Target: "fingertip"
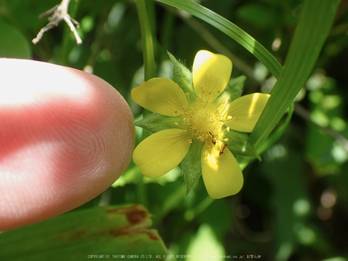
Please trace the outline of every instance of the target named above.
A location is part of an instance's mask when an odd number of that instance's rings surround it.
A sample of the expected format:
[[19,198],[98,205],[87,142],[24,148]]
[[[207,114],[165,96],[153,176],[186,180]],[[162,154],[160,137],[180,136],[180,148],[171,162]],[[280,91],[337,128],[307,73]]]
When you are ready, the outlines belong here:
[[125,170],[129,164],[134,146],[135,127],[129,123],[134,119],[126,101],[111,85],[98,77],[75,69],[44,63],[26,60],[0,59],[1,77],[0,94],[1,122],[0,133],[0,231],[14,228],[48,219],[70,210],[94,198],[110,186]]

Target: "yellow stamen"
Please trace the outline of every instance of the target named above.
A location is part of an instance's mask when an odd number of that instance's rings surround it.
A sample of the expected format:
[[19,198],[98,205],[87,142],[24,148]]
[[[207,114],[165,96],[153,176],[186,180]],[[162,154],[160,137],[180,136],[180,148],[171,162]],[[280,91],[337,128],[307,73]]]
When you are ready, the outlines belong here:
[[200,136],[196,138],[199,139],[197,140],[204,141],[204,138],[201,136]]
[[[223,131],[229,131],[229,129],[224,126],[226,122],[234,118],[230,115],[226,117],[226,115],[228,108],[228,99],[221,99],[220,103],[216,105],[209,99],[207,95],[211,95],[213,93],[203,90],[205,89],[201,88],[201,96],[195,98],[195,103],[191,105],[188,101],[188,106],[183,106],[182,109],[185,110],[181,113],[183,116],[183,126],[180,126],[178,122],[175,122],[174,124],[181,127],[189,132],[191,136],[189,140],[190,144],[195,139],[202,142],[206,142],[207,146],[217,146],[219,153],[223,154],[229,140],[228,138],[223,138]],[[191,93],[185,93],[186,96],[189,97]]]

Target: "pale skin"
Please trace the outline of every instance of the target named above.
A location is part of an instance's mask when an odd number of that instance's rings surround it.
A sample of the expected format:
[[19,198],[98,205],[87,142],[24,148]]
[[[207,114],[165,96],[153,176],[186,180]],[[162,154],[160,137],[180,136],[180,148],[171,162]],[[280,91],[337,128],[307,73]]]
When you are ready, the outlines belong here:
[[12,229],[35,223],[52,218],[77,207],[96,197],[111,185],[126,169],[131,158],[134,145],[134,127],[129,123],[133,121],[132,114],[127,104],[120,94],[110,85],[98,77],[78,70],[46,63],[24,60],[0,59],[0,231]]

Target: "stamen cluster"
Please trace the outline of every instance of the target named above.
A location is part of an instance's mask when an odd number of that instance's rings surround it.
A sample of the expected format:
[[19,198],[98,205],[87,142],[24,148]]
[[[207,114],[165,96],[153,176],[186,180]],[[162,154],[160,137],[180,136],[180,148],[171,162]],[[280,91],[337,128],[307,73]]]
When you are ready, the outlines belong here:
[[[230,100],[222,99],[218,105],[215,104],[208,99],[204,99],[206,94],[202,89],[202,94],[201,98],[197,97],[195,103],[191,105],[189,99],[189,93],[185,93],[188,98],[188,108],[183,107],[184,113],[182,114],[183,118],[184,126],[182,126],[184,133],[188,132],[190,135],[189,143],[192,143],[192,139],[196,139],[203,142],[207,142],[209,147],[212,143],[213,146],[219,146],[220,155],[222,155],[224,150],[227,146],[228,139],[222,139],[224,131],[229,131],[229,127],[224,127],[225,123],[231,120],[233,117],[226,114],[228,106]],[[175,121],[174,125],[179,125],[179,123]],[[211,94],[211,92],[208,93],[208,98]],[[176,110],[175,113],[180,114]]]

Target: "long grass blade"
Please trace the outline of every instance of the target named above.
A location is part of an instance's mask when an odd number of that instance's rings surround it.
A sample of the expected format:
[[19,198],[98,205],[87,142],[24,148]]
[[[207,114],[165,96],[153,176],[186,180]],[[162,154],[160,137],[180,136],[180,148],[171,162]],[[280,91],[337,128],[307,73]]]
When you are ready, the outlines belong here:
[[272,54],[263,46],[251,36],[249,34],[233,23],[220,15],[205,7],[192,1],[188,0],[155,0],[157,1],[182,10],[187,12],[211,25],[233,39],[240,44],[247,50],[255,56],[260,62],[264,64],[277,79],[282,69],[282,66]]
[[269,100],[262,114],[251,135],[251,138],[255,143],[256,148],[265,140],[275,127],[306,81],[311,73],[330,30],[338,6],[339,0],[305,0],[298,24],[285,62],[284,68],[274,87]]

